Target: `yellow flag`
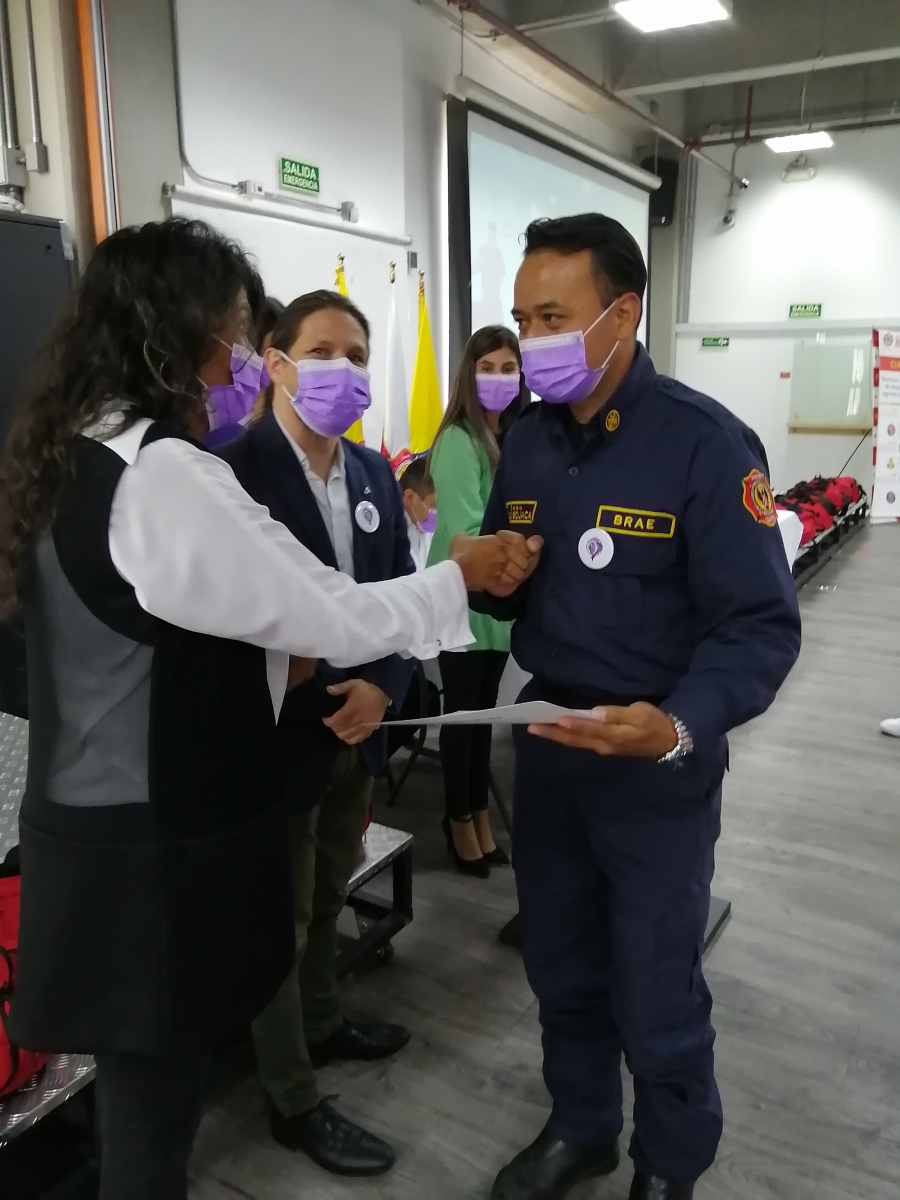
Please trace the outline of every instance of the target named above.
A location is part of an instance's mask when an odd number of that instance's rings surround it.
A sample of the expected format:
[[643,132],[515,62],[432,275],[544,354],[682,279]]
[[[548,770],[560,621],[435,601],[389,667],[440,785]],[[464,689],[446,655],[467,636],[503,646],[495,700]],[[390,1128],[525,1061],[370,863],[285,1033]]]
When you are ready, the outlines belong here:
[[443,415],[438,374],[424,287],[424,272],[420,272],[418,338],[409,409],[410,450],[414,456],[430,449]]
[[[344,266],[344,254],[339,254],[336,268],[334,289],[345,298],[348,294]],[[355,422],[343,436],[352,441],[359,444],[364,444],[364,438],[361,418]]]
[[344,254],[338,255],[338,262],[335,275],[335,280],[334,289],[345,297],[348,295],[344,266]]

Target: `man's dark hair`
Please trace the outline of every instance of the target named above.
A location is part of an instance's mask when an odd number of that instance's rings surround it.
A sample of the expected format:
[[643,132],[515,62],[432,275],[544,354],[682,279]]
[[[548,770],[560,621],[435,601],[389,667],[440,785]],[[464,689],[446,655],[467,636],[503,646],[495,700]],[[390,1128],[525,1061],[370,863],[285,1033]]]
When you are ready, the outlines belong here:
[[428,456],[424,454],[411,460],[405,467],[399,477],[400,488],[404,491],[411,489],[423,500],[436,489],[428,471]]
[[592,255],[593,271],[601,298],[607,306],[623,294],[634,293],[643,301],[647,283],[647,270],[640,247],[634,238],[622,224],[610,217],[597,213],[587,213],[578,215],[536,220],[529,225],[525,234],[525,256],[543,250],[551,250],[563,255],[575,254],[588,250]]

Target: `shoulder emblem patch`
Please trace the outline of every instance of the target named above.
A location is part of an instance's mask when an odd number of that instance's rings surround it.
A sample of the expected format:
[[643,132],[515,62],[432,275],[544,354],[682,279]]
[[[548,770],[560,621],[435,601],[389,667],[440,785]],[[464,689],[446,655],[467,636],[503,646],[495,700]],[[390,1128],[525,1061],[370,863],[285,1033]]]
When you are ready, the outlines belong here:
[[529,525],[534,522],[537,506],[537,501],[507,501],[506,506],[508,524],[513,525]]
[[755,469],[742,480],[744,506],[750,514],[757,522],[773,528],[777,523],[777,515],[774,498],[768,481],[763,473],[759,469]]

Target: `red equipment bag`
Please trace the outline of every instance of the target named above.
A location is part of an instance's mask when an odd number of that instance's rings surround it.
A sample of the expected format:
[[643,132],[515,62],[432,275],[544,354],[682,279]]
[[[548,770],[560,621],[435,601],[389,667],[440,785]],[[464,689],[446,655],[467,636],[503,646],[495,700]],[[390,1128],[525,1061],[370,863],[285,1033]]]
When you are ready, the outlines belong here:
[[23,1050],[10,1041],[6,1031],[6,1023],[15,982],[15,966],[18,943],[20,900],[20,874],[2,874],[14,868],[7,865],[0,869],[0,1097],[16,1091],[41,1070],[49,1056],[45,1054]]

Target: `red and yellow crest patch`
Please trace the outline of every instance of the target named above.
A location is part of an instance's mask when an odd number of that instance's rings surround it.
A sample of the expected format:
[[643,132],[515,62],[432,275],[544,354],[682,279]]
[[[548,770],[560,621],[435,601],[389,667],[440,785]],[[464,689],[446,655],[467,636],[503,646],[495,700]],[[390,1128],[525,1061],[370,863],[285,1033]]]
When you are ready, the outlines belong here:
[[743,479],[743,503],[746,509],[756,521],[770,527],[777,525],[777,516],[774,498],[768,481],[763,473],[759,469],[755,469]]

